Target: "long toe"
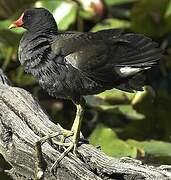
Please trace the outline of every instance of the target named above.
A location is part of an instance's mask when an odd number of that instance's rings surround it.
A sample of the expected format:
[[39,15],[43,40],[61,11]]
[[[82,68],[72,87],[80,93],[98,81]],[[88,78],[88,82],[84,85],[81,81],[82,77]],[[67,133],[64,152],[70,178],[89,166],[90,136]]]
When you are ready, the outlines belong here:
[[68,153],[72,151],[73,149],[77,150],[74,148],[76,146],[75,143],[71,142],[68,144],[70,144],[65,150],[54,163],[51,168],[50,170],[53,174],[55,172],[60,162],[64,157],[68,155]]

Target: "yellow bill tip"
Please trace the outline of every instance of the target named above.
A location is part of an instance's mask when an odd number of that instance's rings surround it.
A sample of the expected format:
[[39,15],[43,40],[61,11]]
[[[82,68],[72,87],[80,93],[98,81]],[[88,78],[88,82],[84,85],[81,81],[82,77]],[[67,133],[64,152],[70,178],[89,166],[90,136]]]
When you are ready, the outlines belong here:
[[9,29],[16,28],[16,25],[15,24],[11,24],[8,28]]

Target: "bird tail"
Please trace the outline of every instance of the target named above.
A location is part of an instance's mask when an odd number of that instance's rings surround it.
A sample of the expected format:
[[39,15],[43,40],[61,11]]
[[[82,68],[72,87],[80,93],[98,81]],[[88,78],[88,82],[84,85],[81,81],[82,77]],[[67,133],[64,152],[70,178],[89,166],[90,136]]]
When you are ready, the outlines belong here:
[[[163,51],[162,49],[158,48],[158,43],[157,43],[153,41],[149,38],[139,34],[135,34],[132,33],[128,34],[121,35],[121,44],[117,50],[120,51],[118,59],[118,63],[115,68],[115,71],[121,76],[119,77],[127,78],[127,83],[124,82],[122,85],[122,83],[116,88],[123,90],[130,91],[130,93],[133,89],[136,90],[142,90],[142,86],[143,86],[145,81],[145,77],[143,73],[142,72],[149,69],[155,65],[159,59],[161,59]],[[125,40],[126,43],[124,43]],[[123,43],[122,42],[123,39]]]
[[126,82],[122,83],[115,87],[118,89],[129,92],[134,92],[134,90],[139,91],[143,91],[143,87],[145,84],[146,78],[144,73],[139,73],[133,76],[133,77],[128,79]]
[[119,47],[118,51],[122,51],[118,54],[120,54],[119,63],[118,61],[118,66],[140,67],[150,67],[156,63],[159,59],[161,59],[163,51],[162,49],[158,48],[158,43],[157,43],[153,41],[149,38],[140,34],[128,33],[130,34],[125,34],[120,36],[122,43],[122,40],[126,42],[127,43],[124,43],[120,46]]

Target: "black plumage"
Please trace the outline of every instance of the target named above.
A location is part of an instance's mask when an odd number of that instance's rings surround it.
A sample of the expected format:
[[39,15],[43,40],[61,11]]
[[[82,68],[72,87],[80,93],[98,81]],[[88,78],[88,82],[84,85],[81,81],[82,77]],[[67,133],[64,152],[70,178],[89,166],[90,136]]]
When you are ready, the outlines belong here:
[[[121,88],[125,84],[126,90],[136,89],[136,86],[132,88],[128,81],[133,78],[138,73],[149,68],[161,58],[161,50],[157,48],[158,44],[152,41],[151,39],[139,34],[130,33],[126,34],[121,30],[118,29],[104,30],[94,33],[68,32],[58,32],[57,29],[56,23],[49,12],[41,8],[39,9],[33,9],[25,11],[24,22],[25,22],[23,26],[28,29],[28,30],[21,39],[19,49],[19,59],[26,72],[31,73],[38,79],[40,85],[52,96],[63,98],[69,98],[74,100],[83,95],[95,94],[114,87]],[[32,19],[32,25],[27,25],[29,18]],[[120,72],[125,67],[127,68],[128,72]]]
[[162,56],[162,51],[158,48],[158,44],[154,42],[149,38],[139,34],[131,33],[125,33],[119,29],[104,30],[96,32],[58,32],[56,23],[51,13],[45,9],[41,8],[33,8],[25,11],[20,18],[20,19],[13,24],[16,27],[21,26],[27,29],[27,31],[23,36],[20,42],[19,51],[19,60],[24,67],[25,71],[34,75],[38,79],[40,86],[44,89],[51,95],[56,97],[72,99],[75,103],[79,103],[80,97],[84,95],[95,94],[114,87],[119,89],[123,89],[127,91],[137,90],[141,89],[141,85],[139,77],[137,74],[152,67]]

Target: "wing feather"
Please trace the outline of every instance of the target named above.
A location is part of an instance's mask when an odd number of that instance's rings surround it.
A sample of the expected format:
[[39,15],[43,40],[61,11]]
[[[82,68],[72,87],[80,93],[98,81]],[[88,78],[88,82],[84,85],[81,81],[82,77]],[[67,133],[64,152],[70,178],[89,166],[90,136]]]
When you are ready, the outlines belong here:
[[[148,69],[160,59],[162,55],[162,51],[158,48],[158,44],[154,42],[149,38],[142,35],[132,33],[124,34],[121,30],[115,29],[117,30],[108,30],[100,31],[96,33],[69,33],[68,36],[62,34],[55,39],[52,45],[52,49],[55,53],[59,54],[64,57],[65,63],[72,65],[72,66],[88,76],[98,80],[109,82],[121,78],[117,72],[115,67],[129,67],[140,68],[139,71]],[[132,77],[132,71],[130,75]],[[137,72],[135,70],[135,75]]]

